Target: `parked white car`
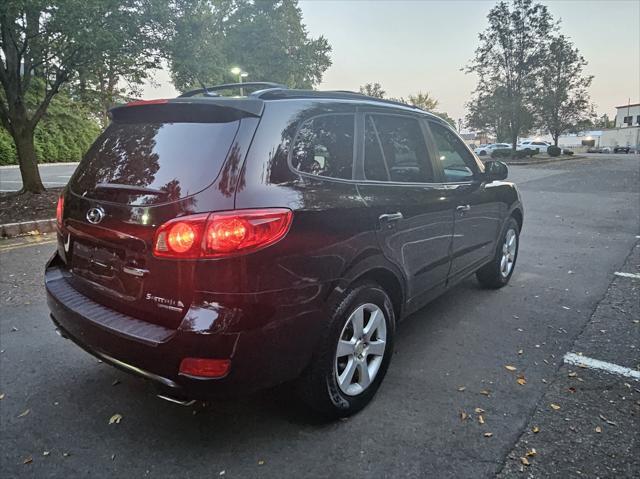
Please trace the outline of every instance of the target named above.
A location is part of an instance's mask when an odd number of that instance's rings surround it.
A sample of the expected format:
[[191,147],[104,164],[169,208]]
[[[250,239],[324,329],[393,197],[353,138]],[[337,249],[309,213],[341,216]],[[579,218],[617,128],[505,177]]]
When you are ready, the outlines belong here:
[[523,150],[527,149],[534,150],[538,150],[539,153],[547,153],[547,148],[552,145],[548,142],[540,141],[530,140],[526,140],[521,142],[517,145],[517,150]]
[[490,156],[493,151],[497,149],[510,149],[512,145],[505,143],[497,143],[493,144],[483,145],[473,151],[479,156],[484,156],[488,155]]

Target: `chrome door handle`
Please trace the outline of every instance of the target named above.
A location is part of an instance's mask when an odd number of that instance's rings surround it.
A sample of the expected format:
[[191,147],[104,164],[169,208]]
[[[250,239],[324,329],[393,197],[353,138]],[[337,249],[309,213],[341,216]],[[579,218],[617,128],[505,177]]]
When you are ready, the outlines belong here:
[[470,205],[461,205],[456,207],[456,211],[462,214],[462,213],[470,211],[471,208]]
[[379,216],[379,221],[382,222],[389,222],[398,221],[402,219],[403,219],[403,214],[400,212],[395,212],[397,213],[393,213],[383,214]]

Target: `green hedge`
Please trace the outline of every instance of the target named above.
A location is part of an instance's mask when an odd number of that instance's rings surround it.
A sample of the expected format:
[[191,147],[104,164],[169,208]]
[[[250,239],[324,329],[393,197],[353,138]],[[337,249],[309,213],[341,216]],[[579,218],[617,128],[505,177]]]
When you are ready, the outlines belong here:
[[559,147],[555,146],[552,145],[547,148],[547,154],[552,157],[556,157],[560,155],[562,150]]
[[[35,135],[35,145],[38,161],[42,163],[67,162],[79,161],[83,155],[101,131],[99,124],[92,117],[87,108],[81,103],[73,100],[63,93],[59,93],[52,102],[47,112],[36,128]],[[17,156],[14,142],[8,131],[0,126],[0,165],[17,164]]]

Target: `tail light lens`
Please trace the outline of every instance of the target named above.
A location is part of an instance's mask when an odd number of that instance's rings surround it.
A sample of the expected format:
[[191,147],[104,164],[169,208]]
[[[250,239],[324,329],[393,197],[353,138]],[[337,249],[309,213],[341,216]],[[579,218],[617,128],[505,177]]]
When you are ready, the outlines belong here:
[[285,236],[289,229],[293,215],[292,210],[281,208],[271,208],[255,210],[239,210],[187,216],[171,220],[160,227],[156,233],[153,245],[154,254],[159,257],[182,258],[212,258],[252,252],[275,243]]
[[56,208],[56,219],[58,227],[62,226],[63,219],[64,205],[64,196],[65,195],[61,194],[58,199],[58,200]]

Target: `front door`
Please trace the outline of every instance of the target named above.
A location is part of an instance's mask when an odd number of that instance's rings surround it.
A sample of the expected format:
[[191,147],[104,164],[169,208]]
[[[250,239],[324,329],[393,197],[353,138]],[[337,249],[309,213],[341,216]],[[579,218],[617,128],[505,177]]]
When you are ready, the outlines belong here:
[[449,204],[453,205],[454,223],[454,230],[451,253],[451,269],[449,276],[451,280],[462,277],[474,270],[494,255],[496,244],[496,240],[504,213],[505,205],[497,195],[497,189],[492,188],[492,184],[480,181],[479,176],[482,167],[459,137],[449,128],[437,122],[429,121],[429,128],[438,152],[438,167],[441,171],[442,180],[447,187],[446,196]]

